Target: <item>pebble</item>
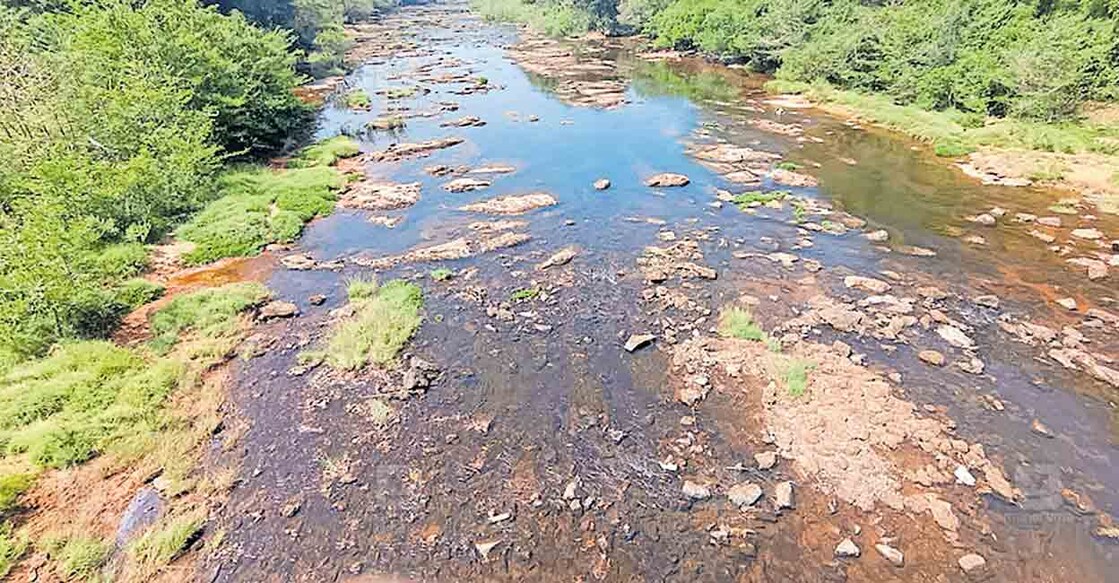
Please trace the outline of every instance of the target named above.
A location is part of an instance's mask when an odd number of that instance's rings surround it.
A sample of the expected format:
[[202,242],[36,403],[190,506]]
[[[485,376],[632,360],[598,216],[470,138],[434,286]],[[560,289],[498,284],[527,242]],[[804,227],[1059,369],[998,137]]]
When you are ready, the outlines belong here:
[[973,488],[976,484],[976,479],[965,465],[958,465],[955,470],[954,474],[957,483],[966,485]]
[[689,480],[685,480],[682,487],[682,492],[685,497],[692,500],[703,500],[708,498],[712,495],[708,486]]
[[840,557],[859,557],[861,553],[860,549],[850,538],[846,538],[838,544],[835,550],[835,556]]
[[899,550],[883,543],[880,543],[875,545],[877,552],[895,566],[900,567],[904,565],[904,554]]
[[943,354],[934,350],[923,350],[918,353],[918,358],[925,363],[935,366],[943,366],[945,362],[945,358]]
[[503,541],[498,540],[493,541],[481,542],[475,542],[475,547],[483,561],[488,560],[489,553]]
[[977,554],[972,553],[963,556],[957,561],[961,569],[966,573],[970,573],[984,567],[986,563],[985,559],[981,556]]
[[1066,297],[1056,300],[1056,303],[1070,311],[1077,311],[1078,305],[1075,299]]
[[611,180],[604,178],[600,178],[593,183],[594,188],[597,190],[604,190],[609,189],[611,185]]
[[794,504],[793,484],[789,481],[785,481],[777,484],[774,491],[775,501],[775,507],[780,510],[786,508],[793,508]]
[[770,451],[768,452],[761,452],[754,455],[755,460],[759,469],[764,470],[768,470],[774,467],[777,462],[777,456],[776,452]]
[[1053,438],[1054,435],[1047,426],[1037,419],[1033,419],[1031,423],[1031,430],[1035,433],[1043,436],[1049,438]]
[[730,502],[735,506],[740,508],[753,505],[762,497],[763,493],[762,489],[759,485],[752,483],[743,483],[731,487],[727,492],[727,496]]

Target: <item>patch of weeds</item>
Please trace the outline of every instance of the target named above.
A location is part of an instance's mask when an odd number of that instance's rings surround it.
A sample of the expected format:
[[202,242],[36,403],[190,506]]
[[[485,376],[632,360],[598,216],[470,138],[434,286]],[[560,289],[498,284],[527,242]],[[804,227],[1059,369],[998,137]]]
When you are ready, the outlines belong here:
[[133,242],[115,244],[106,246],[95,252],[92,257],[96,272],[108,278],[119,280],[135,276],[148,268],[148,251],[144,244]]
[[792,208],[792,212],[794,221],[799,224],[805,221],[807,214],[807,207],[803,200],[795,199],[791,202]]
[[513,291],[510,295],[510,300],[516,302],[530,301],[538,297],[541,292],[540,288],[524,288]]
[[330,333],[325,350],[327,363],[334,368],[346,370],[356,370],[371,362],[378,365],[385,365],[393,361],[421,323],[420,309],[423,303],[422,292],[417,285],[401,280],[393,280],[379,286],[372,282],[350,283],[348,289],[354,312],[352,317],[337,324]]
[[379,131],[391,131],[401,129],[406,127],[406,120],[400,116],[387,116],[378,118],[366,123],[365,127],[370,130]]
[[346,185],[346,177],[335,169],[327,167],[309,167],[289,170],[274,170],[263,168],[247,168],[228,172],[221,177],[219,184],[224,196],[212,202],[176,231],[178,237],[196,246],[182,258],[190,265],[205,264],[222,258],[255,255],[269,243],[294,241],[307,221],[332,212],[338,191]]
[[399,88],[390,88],[384,92],[386,97],[391,100],[401,99],[413,97],[418,91],[418,87],[401,87]]
[[14,471],[0,476],[0,514],[7,513],[15,508],[21,495],[33,484],[35,477],[34,473]]
[[808,373],[815,368],[815,364],[809,361],[801,359],[794,359],[787,364],[784,376],[784,380],[786,388],[789,394],[794,397],[800,397],[804,395],[807,389],[808,377]]
[[115,288],[114,293],[117,300],[132,309],[142,306],[155,300],[162,296],[166,289],[160,285],[150,281],[138,278],[134,278],[126,281]]
[[934,144],[934,152],[937,157],[959,157],[967,155],[974,151],[974,148],[959,142],[951,140],[939,141]]
[[767,337],[766,333],[754,322],[749,311],[736,307],[732,307],[724,310],[720,316],[718,329],[720,334],[726,337],[757,341],[765,341]]
[[346,289],[348,298],[352,302],[354,301],[367,300],[375,296],[378,290],[378,282],[374,279],[355,278],[348,281]]
[[288,162],[288,166],[292,168],[324,167],[331,166],[341,159],[357,155],[360,151],[358,143],[348,136],[339,135],[305,147]]
[[351,109],[369,109],[372,105],[372,101],[368,93],[362,89],[357,89],[346,94],[344,98],[345,106]]
[[116,444],[158,429],[165,422],[159,411],[167,396],[176,388],[183,373],[183,367],[179,362],[168,360],[151,361],[128,349],[103,341],[84,341],[61,344],[46,357],[17,366],[0,378],[0,443],[6,455],[26,454],[29,461],[39,467],[61,468],[85,461]]
[[55,564],[56,571],[66,580],[88,580],[94,578],[109,557],[112,550],[112,544],[97,538],[84,536],[75,536],[60,538],[48,538],[43,545]]
[[1034,169],[1028,176],[1031,181],[1038,182],[1051,182],[1061,180],[1064,176],[1065,169],[1063,165],[1059,164],[1049,164],[1047,167]]
[[264,286],[255,282],[238,282],[215,288],[209,288],[174,297],[168,304],[154,313],[149,320],[153,337],[151,344],[156,351],[165,352],[176,343],[184,332],[191,331],[205,338],[216,338],[228,336],[237,329],[237,315],[269,298],[271,292]]
[[480,76],[475,79],[476,84],[480,86],[484,86],[488,85],[489,81],[487,77],[483,76]]
[[366,414],[371,421],[378,425],[382,425],[388,422],[395,414],[395,410],[382,399],[376,398],[371,398],[366,403]]
[[454,272],[447,268],[438,268],[431,271],[429,275],[434,281],[441,282],[446,281],[454,277]]
[[167,517],[149,529],[130,546],[129,552],[139,564],[149,569],[157,568],[168,564],[178,557],[200,535],[205,522],[205,513],[199,510],[177,516]]
[[22,557],[28,546],[28,542],[26,538],[22,536],[13,534],[11,524],[5,523],[0,526],[0,579],[5,578],[10,571],[12,566]]
[[1073,198],[1069,199],[1067,198],[1060,200],[1055,204],[1047,208],[1051,211],[1058,214],[1073,215],[1078,214],[1077,206],[1078,199]]
[[785,160],[777,163],[775,167],[782,170],[791,171],[795,171],[801,168],[801,166],[794,162]]
[[787,191],[754,191],[737,194],[733,199],[732,202],[741,209],[749,208],[783,200],[792,194]]

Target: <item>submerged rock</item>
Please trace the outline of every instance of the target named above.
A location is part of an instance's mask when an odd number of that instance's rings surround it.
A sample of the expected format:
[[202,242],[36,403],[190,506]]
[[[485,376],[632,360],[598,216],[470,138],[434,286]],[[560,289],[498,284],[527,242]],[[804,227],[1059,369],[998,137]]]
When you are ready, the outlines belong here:
[[578,255],[578,248],[573,246],[569,246],[557,252],[541,263],[536,266],[537,271],[542,271],[553,267],[565,265]]

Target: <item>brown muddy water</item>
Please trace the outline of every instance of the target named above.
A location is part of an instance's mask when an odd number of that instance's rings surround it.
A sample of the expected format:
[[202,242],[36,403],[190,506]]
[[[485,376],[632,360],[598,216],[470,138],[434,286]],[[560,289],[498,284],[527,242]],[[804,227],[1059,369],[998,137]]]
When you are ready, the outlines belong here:
[[[250,426],[232,453],[241,463],[242,478],[213,528],[223,531],[222,545],[200,562],[197,579],[219,581],[555,580],[668,581],[996,580],[1116,581],[1116,541],[1101,533],[1119,505],[1116,386],[1052,360],[1049,347],[1085,347],[1103,366],[1119,355],[1116,322],[1086,315],[1091,307],[1115,313],[1116,274],[1092,281],[1069,258],[1106,253],[1119,221],[1079,207],[1058,216],[1047,209],[1065,195],[1037,189],[982,186],[927,151],[894,135],[804,109],[768,103],[755,76],[690,60],[654,63],[619,41],[585,41],[570,46],[600,70],[576,76],[594,82],[604,75],[622,84],[626,102],[610,109],[574,103],[558,77],[526,72],[505,51],[519,39],[516,29],[483,23],[458,4],[402,8],[377,30],[401,41],[395,53],[372,57],[349,76],[321,113],[319,137],[348,133],[372,153],[392,144],[458,136],[465,142],[423,157],[366,166],[370,177],[422,184],[417,204],[378,215],[402,219],[393,229],[371,222],[367,211],[342,210],[309,226],[297,249],[321,261],[342,260],[342,270],[275,270],[268,283],[280,298],[297,302],[303,314],[258,330],[259,356],[236,363],[232,408]],[[806,311],[808,297],[820,293],[851,304],[865,295],[843,285],[850,274],[891,280],[899,297],[931,285],[945,292],[927,322],[891,339],[815,326],[805,340],[827,344],[841,339],[868,368],[904,378],[896,391],[919,409],[951,418],[960,439],[981,443],[1023,495],[1014,503],[957,483],[940,488],[965,523],[958,536],[947,537],[928,514],[857,508],[831,497],[791,459],[767,471],[754,468],[753,454],[770,449],[758,413],[758,394],[715,390],[692,408],[678,401],[669,362],[674,342],[712,334],[719,310],[748,296],[761,327],[771,329]],[[431,387],[399,399],[399,372],[367,371],[355,375],[295,370],[297,355],[320,339],[351,278],[371,275],[359,262],[451,240],[488,217],[456,209],[479,199],[537,191],[552,193],[559,204],[512,217],[531,239],[517,246],[452,261],[406,262],[376,273],[378,279],[411,278],[425,290],[424,322],[402,358],[419,357],[440,370]],[[686,154],[687,144],[724,142],[778,154],[820,186],[735,185]],[[792,204],[743,210],[717,199],[719,188],[735,193],[776,188],[867,221],[843,233],[811,231],[795,220]],[[649,284],[637,261],[647,246],[666,246],[692,240],[718,277]],[[450,194],[425,166],[515,166],[481,190]],[[745,512],[729,506],[724,491],[743,479],[762,485],[766,498]],[[1005,328],[1026,320],[1060,331],[1052,346],[1023,344]],[[951,362],[974,355],[984,362],[982,374],[922,363],[917,352],[938,349]],[[975,349],[956,349],[935,333],[936,321],[949,321],[970,333]],[[691,183],[681,188],[647,188],[643,179],[660,171],[686,174]],[[406,116],[407,126],[390,134],[366,130],[365,123],[389,113]],[[372,111],[347,110],[339,96],[358,87],[375,97]],[[683,480],[700,474],[713,485],[710,499],[684,497]],[[796,484],[796,508],[777,508],[772,492],[784,480]],[[572,262],[540,271],[536,264],[568,245],[579,249]],[[1015,221],[1015,213],[1061,217],[1060,229]],[[874,550],[881,541],[905,552],[905,566],[894,566]],[[986,566],[966,576],[956,560],[968,552],[983,555]],[[629,353],[622,344],[638,332],[658,335],[654,344]],[[837,559],[833,551],[842,538],[853,538],[863,556]],[[1007,210],[991,227],[968,219],[995,207]],[[1099,243],[1070,236],[1077,226],[1103,231]],[[486,125],[448,128],[439,124],[473,115]],[[758,119],[800,128],[791,135],[769,131]],[[775,251],[797,256],[789,268],[765,257]],[[425,88],[411,96],[390,99],[386,89]],[[457,272],[445,283],[427,276],[436,267]],[[991,293],[1000,299],[996,310],[972,301]],[[935,258],[907,255],[913,246],[936,251]],[[890,237],[872,243],[862,234],[881,229]],[[1075,313],[1054,303],[1068,296],[1079,304]],[[1029,232],[1052,234],[1056,251]],[[534,298],[512,300],[525,288],[540,291]],[[607,191],[591,186],[600,177],[612,181]],[[1036,418],[1050,435],[1030,428]]]

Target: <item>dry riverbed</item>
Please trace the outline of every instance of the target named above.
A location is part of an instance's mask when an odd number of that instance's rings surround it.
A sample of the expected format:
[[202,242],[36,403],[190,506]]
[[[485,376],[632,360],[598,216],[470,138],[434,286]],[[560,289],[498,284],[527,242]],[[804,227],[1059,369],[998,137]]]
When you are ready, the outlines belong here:
[[[308,90],[325,103],[320,133],[354,135],[362,153],[337,165],[353,175],[332,216],[312,222],[297,245],[171,277],[171,289],[258,278],[275,294],[231,361],[217,371],[229,393],[220,413],[234,429],[201,455],[203,473],[229,467],[228,485],[208,503],[196,541],[158,576],[166,580],[244,581],[511,580],[934,580],[1103,581],[1115,570],[1119,362],[1118,221],[1090,204],[1031,187],[980,186],[897,138],[767,96],[742,73],[635,54],[625,42],[599,38],[560,42],[481,22],[459,4],[409,7],[353,30],[355,73]],[[419,321],[382,313],[370,279],[408,281],[423,290]],[[116,523],[124,506],[175,499],[139,475],[121,475],[115,503],[98,506],[104,524]],[[400,349],[347,361],[346,326],[365,317],[391,323],[368,340],[379,347],[407,335]],[[369,108],[348,108],[341,96],[359,88],[373,98]],[[143,338],[146,313],[138,313],[120,339]]]

